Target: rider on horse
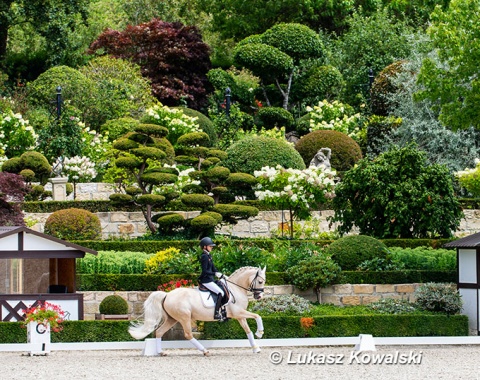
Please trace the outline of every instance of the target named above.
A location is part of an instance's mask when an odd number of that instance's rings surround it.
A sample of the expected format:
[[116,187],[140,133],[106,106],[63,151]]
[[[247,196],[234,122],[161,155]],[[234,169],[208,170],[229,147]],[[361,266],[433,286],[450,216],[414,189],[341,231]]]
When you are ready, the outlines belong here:
[[220,313],[220,309],[222,304],[222,300],[225,294],[225,293],[217,284],[214,280],[214,276],[221,278],[223,277],[223,274],[217,270],[213,262],[212,257],[210,253],[215,245],[210,237],[204,237],[200,242],[200,246],[203,251],[200,259],[201,269],[202,271],[199,280],[200,283],[212,292],[218,296],[216,302],[214,316],[216,320],[224,321],[226,317],[225,313]]

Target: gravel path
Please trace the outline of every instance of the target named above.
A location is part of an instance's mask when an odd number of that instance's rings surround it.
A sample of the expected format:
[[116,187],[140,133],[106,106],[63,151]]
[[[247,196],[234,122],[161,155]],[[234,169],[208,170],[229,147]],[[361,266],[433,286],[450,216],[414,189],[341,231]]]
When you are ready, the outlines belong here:
[[[265,347],[260,354],[253,354],[248,348],[224,349],[211,349],[211,357],[203,357],[199,351],[187,349],[168,350],[168,357],[143,357],[140,350],[100,351],[53,351],[49,356],[30,356],[26,353],[14,352],[0,353],[0,379],[22,380],[29,379],[39,380],[44,379],[129,379],[179,379],[183,380],[222,379],[256,379],[263,380],[290,379],[294,380],[313,379],[371,379],[392,380],[431,379],[480,380],[480,346],[464,345],[462,346],[378,346],[376,352],[355,352],[352,347],[283,347],[279,348]],[[374,360],[384,354],[384,364],[373,364]],[[279,365],[273,363],[280,355],[283,360]],[[336,364],[321,364],[322,361],[339,362]],[[411,364],[401,364],[410,359]]]

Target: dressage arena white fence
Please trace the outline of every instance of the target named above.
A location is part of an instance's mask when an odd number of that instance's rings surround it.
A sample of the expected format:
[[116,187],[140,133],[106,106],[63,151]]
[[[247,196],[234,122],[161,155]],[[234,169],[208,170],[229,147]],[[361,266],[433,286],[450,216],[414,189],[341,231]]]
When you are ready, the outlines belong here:
[[[357,337],[310,338],[263,339],[257,340],[257,344],[262,348],[271,347],[297,347],[306,346],[310,347],[321,346],[354,346],[356,351],[373,351],[377,345],[382,346],[412,346],[435,345],[475,345],[480,344],[480,336],[413,337],[373,337],[370,335],[361,334]],[[78,343],[50,343],[49,348],[52,351],[74,351],[78,350],[82,351],[97,350],[139,350],[139,355],[150,356],[146,351],[149,344],[153,339],[146,339],[145,341],[129,342],[100,342]],[[247,339],[239,340],[202,340],[198,341],[207,349],[222,348],[250,348],[249,343]],[[40,344],[24,343],[16,344],[0,344],[0,352],[36,352],[44,350]],[[162,348],[167,349],[192,349],[193,347],[189,341],[162,341]]]

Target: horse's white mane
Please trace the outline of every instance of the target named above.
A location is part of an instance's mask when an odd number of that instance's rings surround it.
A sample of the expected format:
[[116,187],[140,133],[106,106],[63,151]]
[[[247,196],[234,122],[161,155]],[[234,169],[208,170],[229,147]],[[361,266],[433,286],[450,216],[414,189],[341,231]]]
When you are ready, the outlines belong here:
[[237,270],[232,273],[229,277],[231,277],[242,273],[248,270],[259,270],[259,268],[251,266],[246,266],[244,267],[238,268]]

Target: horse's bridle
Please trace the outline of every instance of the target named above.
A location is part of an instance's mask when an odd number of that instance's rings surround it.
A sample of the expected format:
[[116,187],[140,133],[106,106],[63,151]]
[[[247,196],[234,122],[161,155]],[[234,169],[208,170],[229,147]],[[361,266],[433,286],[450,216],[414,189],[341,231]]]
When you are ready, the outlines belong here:
[[244,287],[228,280],[227,278],[226,281],[243,289],[253,293],[255,299],[259,299],[261,295],[264,291],[264,288],[258,288],[256,287],[257,283],[257,279],[260,277],[261,278],[265,281],[266,280],[259,275],[260,270],[258,270],[254,278],[250,284],[251,285],[247,288]]

